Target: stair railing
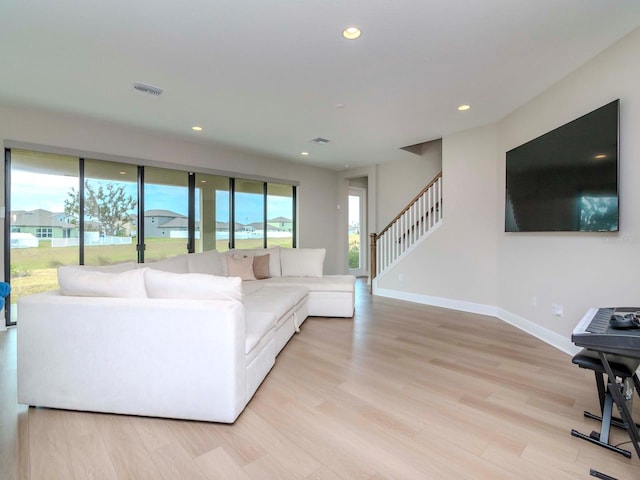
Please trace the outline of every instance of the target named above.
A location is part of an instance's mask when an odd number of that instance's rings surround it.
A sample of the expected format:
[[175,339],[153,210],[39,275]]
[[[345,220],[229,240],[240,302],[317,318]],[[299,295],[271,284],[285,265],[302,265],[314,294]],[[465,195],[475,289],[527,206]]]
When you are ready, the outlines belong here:
[[411,247],[429,232],[442,218],[442,172],[440,172],[379,234],[370,233],[371,284],[373,285],[373,279],[392,264]]

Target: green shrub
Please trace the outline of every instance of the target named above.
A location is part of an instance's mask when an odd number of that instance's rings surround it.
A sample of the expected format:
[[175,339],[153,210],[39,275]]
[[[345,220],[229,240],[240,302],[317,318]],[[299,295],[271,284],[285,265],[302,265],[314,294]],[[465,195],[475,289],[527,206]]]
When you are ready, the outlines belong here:
[[10,275],[11,273],[11,278],[15,278],[26,277],[33,275],[32,274],[31,270],[18,266],[12,266],[11,268]]
[[352,269],[356,269],[360,267],[359,262],[360,264],[360,253],[358,248],[353,246],[352,246],[349,251],[349,268]]

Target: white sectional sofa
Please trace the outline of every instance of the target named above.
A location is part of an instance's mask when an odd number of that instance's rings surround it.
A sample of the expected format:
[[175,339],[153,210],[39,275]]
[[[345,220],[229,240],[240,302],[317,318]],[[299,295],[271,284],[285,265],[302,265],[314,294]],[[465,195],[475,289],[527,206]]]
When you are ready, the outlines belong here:
[[[58,271],[60,290],[22,297],[18,305],[18,402],[34,406],[233,423],[245,407],[274,364],[277,355],[310,314],[326,316],[327,312],[346,317],[353,316],[355,278],[350,276],[311,276],[321,272],[324,253],[318,249],[297,249],[293,251],[277,249],[182,255],[151,264],[123,264],[107,268],[85,267],[61,267]],[[301,261],[296,266],[291,263],[297,255]],[[268,278],[248,280],[249,275]]]

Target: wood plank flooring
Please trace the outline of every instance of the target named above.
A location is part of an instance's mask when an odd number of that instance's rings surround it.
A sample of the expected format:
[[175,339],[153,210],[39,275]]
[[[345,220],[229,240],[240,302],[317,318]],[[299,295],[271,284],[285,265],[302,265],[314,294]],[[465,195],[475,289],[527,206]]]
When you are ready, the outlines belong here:
[[[229,425],[30,408],[16,403],[16,329],[0,333],[0,479],[5,480],[134,480],[293,479],[326,480],[367,479],[588,479],[591,466],[621,480],[640,479],[640,460],[624,457],[570,436],[571,427],[588,434],[600,425],[582,417],[583,410],[598,411],[593,374],[572,365],[569,356],[497,319],[369,296],[364,283],[359,281],[355,319],[310,318],[279,355],[275,366],[235,425]],[[625,431],[612,431],[613,442],[628,441]]]

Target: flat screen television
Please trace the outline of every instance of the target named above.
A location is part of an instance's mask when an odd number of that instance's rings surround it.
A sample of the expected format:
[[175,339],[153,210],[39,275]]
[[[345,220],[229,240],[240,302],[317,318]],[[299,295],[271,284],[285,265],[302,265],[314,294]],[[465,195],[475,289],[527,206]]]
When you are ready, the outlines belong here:
[[571,232],[611,232],[619,230],[618,162],[619,144],[619,99],[610,103],[507,152],[506,157],[506,189],[505,232]]

